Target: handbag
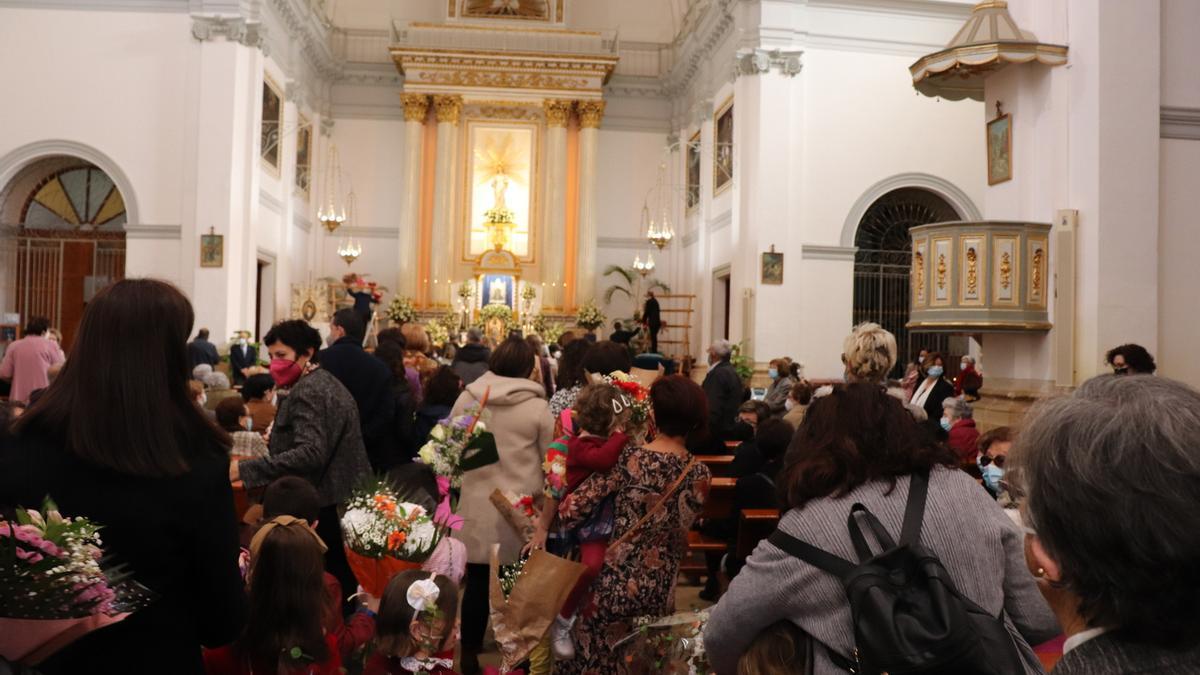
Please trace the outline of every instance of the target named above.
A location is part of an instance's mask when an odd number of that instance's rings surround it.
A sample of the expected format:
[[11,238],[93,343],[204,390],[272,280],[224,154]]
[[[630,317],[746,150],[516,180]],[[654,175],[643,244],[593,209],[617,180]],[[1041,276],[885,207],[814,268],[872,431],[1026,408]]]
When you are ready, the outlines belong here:
[[625,557],[628,547],[624,546],[650,519],[656,516],[672,497],[679,488],[698,460],[693,455],[680,474],[668,488],[661,498],[636,523],[619,538],[610,544],[605,553],[605,560],[607,564],[612,565],[618,564]]

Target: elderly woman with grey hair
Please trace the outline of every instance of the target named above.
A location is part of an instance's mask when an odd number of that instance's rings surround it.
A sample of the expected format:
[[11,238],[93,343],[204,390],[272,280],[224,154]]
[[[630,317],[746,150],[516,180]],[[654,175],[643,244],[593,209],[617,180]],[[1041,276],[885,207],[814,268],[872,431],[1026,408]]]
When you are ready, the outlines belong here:
[[1054,675],[1078,675],[1102,673],[1200,673],[1200,562],[1200,519],[1196,515],[1200,497],[1200,392],[1179,382],[1147,376],[1107,377],[1091,379],[1070,396],[1041,404],[1031,416],[1010,455],[1009,476],[1026,494],[1022,509],[1027,528],[1027,559],[1068,637]]
[[956,454],[964,466],[973,464],[978,453],[977,444],[980,435],[973,418],[974,410],[971,404],[962,399],[954,398],[948,398],[943,401],[943,409],[944,413],[941,422],[942,427],[948,434],[947,444]]
[[239,392],[233,389],[230,384],[229,377],[222,372],[214,371],[205,375],[202,380],[206,391],[206,398],[205,409],[215,411],[217,405],[223,400],[231,397],[240,396]]

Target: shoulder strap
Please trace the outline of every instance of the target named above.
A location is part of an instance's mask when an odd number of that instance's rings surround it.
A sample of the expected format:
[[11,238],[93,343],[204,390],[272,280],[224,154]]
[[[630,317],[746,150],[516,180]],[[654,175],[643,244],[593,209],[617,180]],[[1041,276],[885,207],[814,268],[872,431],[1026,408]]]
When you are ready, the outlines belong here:
[[608,550],[613,550],[630,539],[644,524],[658,513],[681,485],[697,461],[695,456],[693,455],[682,471],[659,500],[651,509],[618,539],[609,545]]
[[900,540],[900,546],[910,546],[918,544],[920,540],[923,517],[926,503],[929,475],[929,471],[922,471],[913,474],[910,478],[910,483]]
[[768,538],[769,542],[789,554],[820,569],[838,577],[843,578],[855,569],[856,565],[844,559],[832,554],[776,529]]

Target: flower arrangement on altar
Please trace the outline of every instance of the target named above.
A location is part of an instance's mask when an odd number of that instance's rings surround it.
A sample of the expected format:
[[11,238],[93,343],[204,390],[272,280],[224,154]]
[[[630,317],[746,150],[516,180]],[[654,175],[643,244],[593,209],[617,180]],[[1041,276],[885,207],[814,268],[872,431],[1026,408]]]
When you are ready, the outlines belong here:
[[358,581],[372,596],[381,597],[389,579],[400,570],[417,568],[430,556],[445,533],[423,507],[403,500],[392,485],[380,478],[372,478],[353,492],[341,520],[347,557]]
[[411,299],[405,296],[396,296],[391,302],[386,309],[385,314],[387,318],[399,325],[415,321],[417,315]]
[[537,298],[537,292],[534,286],[526,284],[523,288],[521,292],[521,298],[527,301],[531,301]]
[[594,300],[589,300],[578,308],[576,319],[577,325],[591,331],[603,325],[606,321],[606,317],[596,304]]
[[487,209],[484,213],[485,222],[489,224],[504,225],[514,224],[515,220],[514,212],[502,206],[499,206]]
[[432,345],[437,348],[443,347],[450,340],[450,332],[443,321],[435,319],[430,321],[426,325],[426,331]]
[[532,325],[533,331],[542,338],[543,342],[548,344],[557,342],[559,338],[565,332],[566,328],[561,322],[552,321],[543,314],[538,314],[533,320]]
[[500,304],[488,304],[481,309],[479,313],[479,320],[485,327],[494,320],[499,320],[503,326],[503,330],[506,332],[514,320],[512,309],[508,305]]
[[40,511],[16,508],[16,522],[0,519],[0,655],[9,660],[35,663],[82,635],[120,620],[153,600],[152,594],[129,578],[129,574],[120,567],[105,567],[99,525],[86,518],[63,517],[54,503],[47,496]]
[[472,281],[468,280],[462,282],[459,286],[456,292],[457,296],[466,304],[468,299],[473,296],[475,292],[474,284]]

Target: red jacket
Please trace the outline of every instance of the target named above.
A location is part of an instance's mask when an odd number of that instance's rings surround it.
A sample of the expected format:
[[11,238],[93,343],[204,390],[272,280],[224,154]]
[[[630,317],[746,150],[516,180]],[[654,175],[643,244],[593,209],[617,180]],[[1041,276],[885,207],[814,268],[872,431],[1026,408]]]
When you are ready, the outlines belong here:
[[[251,664],[249,660],[236,653],[234,645],[228,645],[220,648],[203,650],[203,658],[206,675],[267,675],[277,673],[276,663],[265,664],[261,663]],[[338,652],[337,639],[332,635],[326,635],[326,645],[330,655],[321,663],[312,663],[303,668],[298,668],[288,671],[285,675],[340,675],[342,662]]]
[[362,611],[354,613],[348,623],[343,620],[342,609],[343,592],[339,581],[331,574],[325,571],[324,578],[326,601],[323,622],[326,634],[335,638],[338,652],[342,661],[348,662],[352,652],[365,644],[375,636],[375,620]]
[[977,442],[980,436],[973,419],[961,419],[956,421],[949,432],[948,445],[959,456],[961,463],[970,463],[974,461],[978,453]]
[[614,466],[630,437],[621,432],[614,432],[610,437],[606,437],[592,435],[571,437],[568,442],[566,481],[568,494],[576,489],[591,473],[608,471]]

